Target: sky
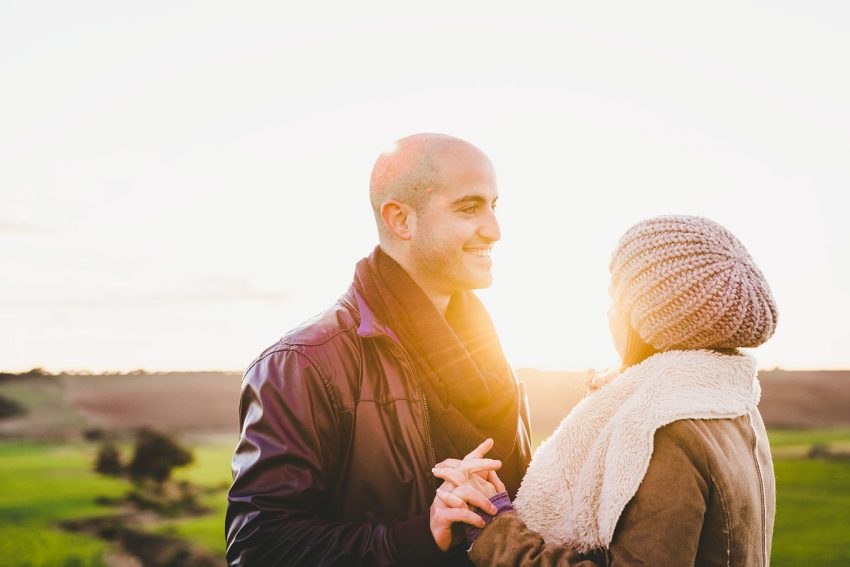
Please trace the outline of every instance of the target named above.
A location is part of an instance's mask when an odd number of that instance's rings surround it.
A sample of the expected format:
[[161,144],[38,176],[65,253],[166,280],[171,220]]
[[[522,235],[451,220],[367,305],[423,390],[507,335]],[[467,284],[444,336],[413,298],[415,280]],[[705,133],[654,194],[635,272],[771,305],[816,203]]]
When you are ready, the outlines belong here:
[[577,369],[610,367],[617,363],[607,328],[607,262],[620,234],[640,219],[671,213],[704,215],[725,225],[741,239],[770,282],[781,316],[772,341],[752,352],[763,368],[850,368],[850,231],[847,227],[850,141],[848,2],[646,2],[554,3],[432,2],[412,8],[404,3],[30,2],[7,0],[0,4],[0,255],[0,370],[20,371],[39,366],[55,371],[244,369],[259,352],[291,328],[329,306],[351,282],[354,264],[378,242],[367,194],[372,162],[393,140],[417,132],[442,132],[466,139],[488,153],[497,170],[502,239],[494,249],[494,285],[479,293],[493,317],[509,359],[516,368]]

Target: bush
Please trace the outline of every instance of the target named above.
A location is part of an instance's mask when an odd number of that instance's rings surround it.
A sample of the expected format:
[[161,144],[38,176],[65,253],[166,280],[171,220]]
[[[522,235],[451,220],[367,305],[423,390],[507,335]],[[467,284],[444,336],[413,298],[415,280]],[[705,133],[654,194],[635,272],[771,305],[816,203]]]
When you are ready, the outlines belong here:
[[126,470],[135,482],[140,483],[146,480],[152,480],[160,485],[169,478],[173,468],[192,463],[193,457],[189,450],[181,446],[178,442],[168,435],[148,429],[138,430],[134,456]]
[[97,454],[95,469],[98,473],[110,476],[120,476],[124,471],[124,466],[121,460],[120,454],[114,443],[110,442],[106,442],[101,444]]
[[170,481],[157,486],[158,488],[151,490],[152,486],[141,486],[127,494],[127,500],[138,510],[151,510],[164,517],[178,517],[188,515],[197,515],[206,513],[210,511],[199,502],[200,490],[186,481],[175,483]]
[[811,459],[824,459],[837,461],[846,460],[850,460],[850,452],[833,450],[830,446],[822,443],[814,443],[811,447],[806,456]]
[[83,436],[85,440],[90,441],[98,441],[106,439],[106,433],[102,428],[96,427],[86,428],[83,432]]
[[18,402],[0,395],[0,419],[14,417],[22,415],[26,413],[25,409]]

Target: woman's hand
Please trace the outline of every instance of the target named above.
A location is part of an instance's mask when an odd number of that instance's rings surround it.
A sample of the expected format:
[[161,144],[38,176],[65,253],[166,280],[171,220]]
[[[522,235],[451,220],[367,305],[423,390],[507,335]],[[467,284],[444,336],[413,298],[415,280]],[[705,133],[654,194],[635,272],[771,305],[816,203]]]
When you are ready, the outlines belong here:
[[618,377],[619,373],[617,370],[605,369],[598,371],[590,367],[583,378],[585,383],[586,388],[585,395],[591,394],[601,389]]
[[[462,463],[457,468],[447,467],[435,467],[432,474],[445,481],[438,491],[438,495],[442,497],[448,493],[462,498],[469,504],[474,505],[485,511],[490,511],[489,498],[500,492],[499,488],[504,488],[501,482],[495,474],[495,469],[501,466],[501,462],[488,459],[480,459]],[[485,474],[487,478],[482,478],[481,473]],[[497,484],[490,482],[491,477]]]

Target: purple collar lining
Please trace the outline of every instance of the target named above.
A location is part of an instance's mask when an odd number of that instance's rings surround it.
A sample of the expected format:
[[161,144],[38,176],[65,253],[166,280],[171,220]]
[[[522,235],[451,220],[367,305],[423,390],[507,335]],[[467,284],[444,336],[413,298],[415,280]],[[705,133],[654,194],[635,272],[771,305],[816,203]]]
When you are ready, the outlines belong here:
[[365,337],[372,337],[385,334],[398,344],[401,344],[396,334],[389,328],[384,326],[381,330],[376,329],[376,324],[373,312],[357,289],[354,289],[355,298],[358,304],[358,308],[360,315],[360,323],[358,329],[358,335]]

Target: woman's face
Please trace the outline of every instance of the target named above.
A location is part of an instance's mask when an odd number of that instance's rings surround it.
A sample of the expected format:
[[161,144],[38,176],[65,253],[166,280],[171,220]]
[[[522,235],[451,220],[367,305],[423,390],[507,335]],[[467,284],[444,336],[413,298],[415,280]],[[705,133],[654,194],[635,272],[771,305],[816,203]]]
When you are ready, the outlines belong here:
[[621,311],[613,300],[608,312],[608,321],[613,343],[621,359],[625,354],[627,347],[630,329],[628,321],[625,315]]

